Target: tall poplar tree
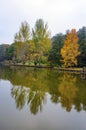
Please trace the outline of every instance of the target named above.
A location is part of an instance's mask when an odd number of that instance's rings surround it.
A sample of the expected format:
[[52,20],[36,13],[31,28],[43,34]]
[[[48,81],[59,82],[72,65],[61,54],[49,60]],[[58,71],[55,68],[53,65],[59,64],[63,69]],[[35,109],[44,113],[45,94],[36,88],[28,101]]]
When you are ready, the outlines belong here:
[[27,53],[29,53],[29,49],[31,45],[29,44],[31,44],[30,41],[30,29],[29,24],[25,21],[26,22],[22,22],[21,25],[19,32],[15,34],[14,41],[15,55],[16,59],[24,63],[26,59]]
[[63,64],[64,62],[65,67],[72,67],[76,65],[77,65],[77,57],[80,53],[78,49],[79,49],[78,38],[78,37],[77,33],[75,29],[72,29],[67,35],[66,39],[64,41],[64,45],[62,49],[61,48],[61,53],[63,60]]
[[48,25],[44,23],[43,19],[38,19],[36,22],[35,27],[36,28],[32,29],[32,37],[35,47],[35,48],[34,62],[36,62],[36,64],[39,63],[40,66],[40,64],[43,59],[43,55],[45,57],[48,53],[49,49],[50,51],[51,45],[50,32],[48,30]]

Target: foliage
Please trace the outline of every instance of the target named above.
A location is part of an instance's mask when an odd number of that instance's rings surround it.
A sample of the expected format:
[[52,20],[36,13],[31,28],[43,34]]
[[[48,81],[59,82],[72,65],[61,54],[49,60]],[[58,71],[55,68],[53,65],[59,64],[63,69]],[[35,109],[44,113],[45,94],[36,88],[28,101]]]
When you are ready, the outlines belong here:
[[9,47],[9,45],[7,44],[1,44],[0,47],[0,61],[2,61],[6,60],[6,51]]
[[77,65],[77,56],[81,53],[77,50],[79,49],[78,38],[77,33],[75,29],[73,29],[69,32],[71,33],[68,33],[66,39],[64,41],[64,45],[62,49],[61,48],[61,53],[65,67],[69,67]]
[[52,47],[50,51],[48,59],[51,65],[52,64],[57,65],[61,65],[61,60],[62,56],[61,58],[61,52],[60,54],[61,50],[62,46],[63,48],[63,44],[65,36],[61,33],[58,34],[52,38]]
[[50,36],[50,30],[49,32],[47,23],[44,23],[43,19],[38,19],[35,24],[35,26],[32,30],[32,32],[30,32],[30,27],[28,23],[26,21],[22,22],[19,31],[15,34],[14,39],[14,43],[10,45],[8,44],[1,44],[0,47],[0,61],[9,60],[11,60],[25,64],[25,63],[28,64],[29,63],[31,65],[43,64],[47,65],[58,66],[72,67],[77,65],[77,66],[81,67],[86,66],[86,27],[83,27],[78,30],[78,34],[75,29],[69,30],[66,31],[66,34],[59,33],[54,36],[51,39]]
[[43,23],[45,22],[41,19],[39,19],[36,21],[35,28],[36,29],[32,29],[32,38],[35,46],[35,50],[34,61],[35,62],[40,64],[41,61],[44,54],[46,56],[47,55],[49,50],[51,46],[50,32],[48,30],[48,25]]
[[9,45],[9,46],[6,50],[6,56],[8,60],[12,60],[14,55],[14,44],[13,44]]
[[79,41],[80,49],[79,49],[81,53],[78,58],[79,62],[79,64],[78,62],[79,66],[85,66],[86,64],[86,27],[81,27],[83,28],[79,29],[78,33]]
[[29,40],[30,38],[30,29],[29,24],[25,21],[21,23],[21,26],[19,32],[15,34],[15,36],[14,41],[17,42],[24,42]]
[[15,58],[18,59],[18,60],[23,62],[24,64],[26,60],[28,55],[30,54],[30,51],[28,50],[32,49],[29,47],[31,47],[30,36],[30,31],[29,24],[27,22],[23,22],[22,24],[21,22],[21,26],[19,32],[15,34],[14,42],[15,52]]

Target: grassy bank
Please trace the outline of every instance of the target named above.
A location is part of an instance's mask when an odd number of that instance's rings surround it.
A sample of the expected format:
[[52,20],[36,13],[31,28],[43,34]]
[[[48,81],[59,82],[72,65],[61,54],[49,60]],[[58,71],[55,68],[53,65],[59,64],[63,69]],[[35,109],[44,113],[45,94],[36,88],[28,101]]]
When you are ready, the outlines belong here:
[[[27,64],[17,63],[15,64],[11,62],[5,62],[1,64],[3,65],[10,66],[14,66],[27,67],[41,68],[49,68],[60,71],[66,72],[77,73],[81,73],[83,69],[84,68],[72,68],[74,67],[68,68],[58,67],[54,67],[53,65],[53,67],[47,64],[36,65],[35,67],[35,65],[31,63],[32,64],[29,64],[25,63]],[[85,68],[85,72],[86,74],[86,70]]]

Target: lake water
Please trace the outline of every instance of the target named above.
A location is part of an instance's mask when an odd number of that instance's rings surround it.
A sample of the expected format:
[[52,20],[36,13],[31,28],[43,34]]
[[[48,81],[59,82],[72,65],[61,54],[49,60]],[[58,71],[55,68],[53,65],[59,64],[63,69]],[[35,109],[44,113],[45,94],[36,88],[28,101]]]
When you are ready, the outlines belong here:
[[79,74],[75,74],[58,72],[57,70],[47,69],[36,69],[32,68],[14,67],[5,67],[1,66],[0,69],[0,130],[86,130],[86,80],[83,80]]

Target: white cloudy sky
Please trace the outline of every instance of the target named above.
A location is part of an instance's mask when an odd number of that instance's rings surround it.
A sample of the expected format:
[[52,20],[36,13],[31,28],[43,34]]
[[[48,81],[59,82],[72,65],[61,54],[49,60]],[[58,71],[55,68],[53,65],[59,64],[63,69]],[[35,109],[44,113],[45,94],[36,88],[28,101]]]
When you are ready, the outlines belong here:
[[69,29],[76,28],[77,30],[83,26],[86,26],[86,0],[0,0],[0,43],[12,43],[14,39],[14,34],[18,31],[21,24],[21,22],[26,21],[28,22],[31,28],[33,28],[37,19],[42,18],[46,24],[47,21],[49,29],[51,32],[51,36],[52,36],[60,32],[65,33],[66,30]]

